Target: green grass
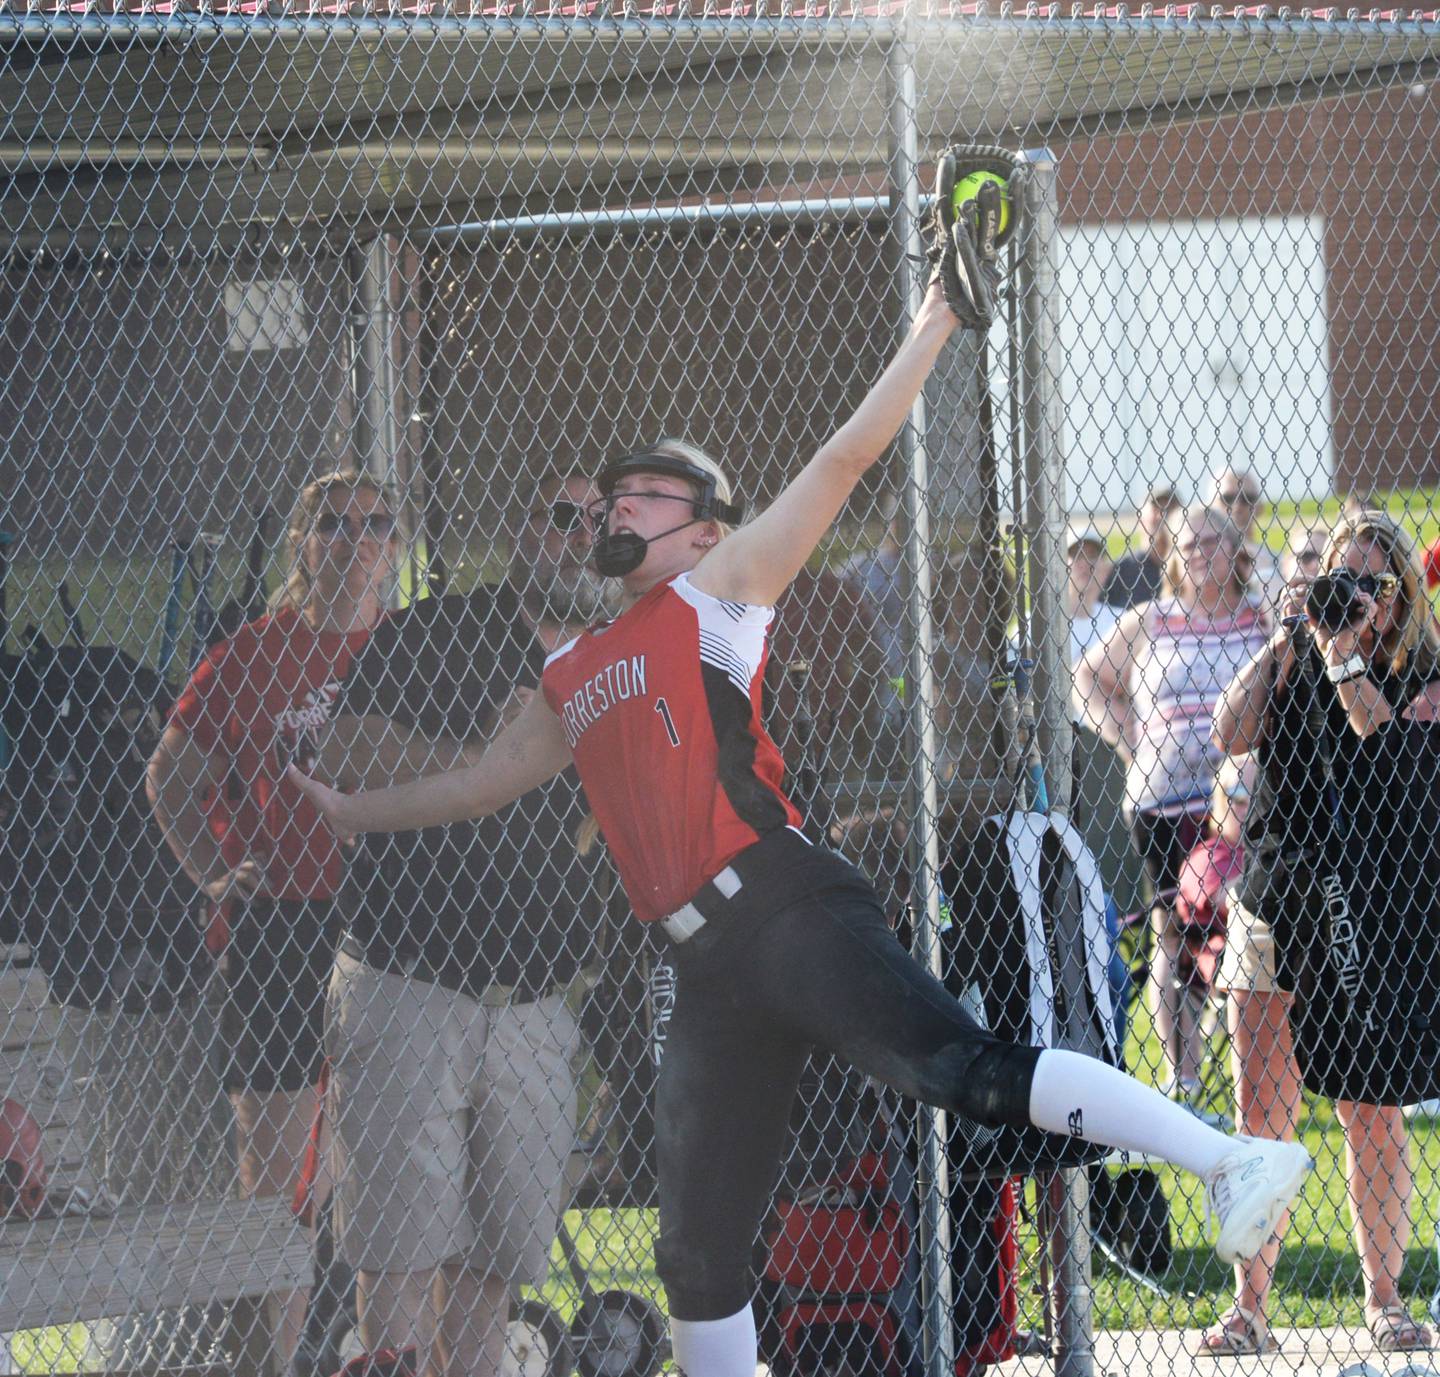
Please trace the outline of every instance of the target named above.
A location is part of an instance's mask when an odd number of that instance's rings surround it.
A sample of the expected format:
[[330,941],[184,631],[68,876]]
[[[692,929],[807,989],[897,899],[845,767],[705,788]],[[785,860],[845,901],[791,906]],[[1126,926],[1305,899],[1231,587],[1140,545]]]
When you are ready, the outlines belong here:
[[[654,1271],[655,1210],[624,1208],[566,1212],[564,1222],[578,1254],[586,1286],[595,1293],[613,1289],[635,1291],[652,1298],[664,1309],[666,1303],[664,1291]],[[567,1264],[558,1242],[552,1250],[550,1277],[539,1293],[544,1301],[557,1309],[567,1321],[571,1319],[584,1297],[580,1286]]]
[[76,1324],[18,1333],[12,1337],[11,1350],[16,1372],[26,1374],[70,1373],[79,1369],[87,1341],[87,1330],[85,1325]]
[[[1285,549],[1292,531],[1299,527],[1332,527],[1342,513],[1343,498],[1332,496],[1327,498],[1277,502],[1262,511],[1258,523],[1260,542],[1277,555]],[[1412,535],[1422,551],[1440,537],[1440,489],[1420,488],[1377,494],[1373,500]],[[1107,549],[1112,558],[1125,554],[1131,547],[1130,532],[1134,527],[1125,523],[1118,523],[1107,535]]]

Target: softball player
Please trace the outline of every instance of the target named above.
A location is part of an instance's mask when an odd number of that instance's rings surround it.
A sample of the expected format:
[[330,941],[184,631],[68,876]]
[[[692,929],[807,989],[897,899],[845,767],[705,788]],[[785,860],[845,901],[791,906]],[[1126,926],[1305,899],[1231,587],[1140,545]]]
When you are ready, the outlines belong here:
[[622,580],[622,613],[562,646],[547,659],[540,692],[475,766],[384,791],[343,795],[302,777],[295,778],[340,835],[423,827],[493,812],[574,762],[639,921],[657,924],[671,943],[679,981],[655,1107],[661,1206],[657,1267],[670,1299],[675,1360],[690,1377],[753,1377],[757,1359],[748,1274],[752,1247],[776,1173],[795,1084],[811,1046],[832,1051],[903,1094],[984,1123],[1037,1127],[1167,1159],[1205,1178],[1224,1259],[1254,1254],[1269,1236],[1311,1166],[1301,1146],[1230,1138],[1117,1070],[1076,1053],[1006,1044],[979,1027],[895,939],[869,881],[843,859],[802,837],[797,811],[782,791],[782,758],[760,723],[760,685],[773,606],[826,532],[858,481],[890,444],[958,321],[939,286],[932,286],[905,342],[860,407],[766,511],[744,526],[720,467],[694,447],[671,440],[609,462],[598,477],[596,568]]

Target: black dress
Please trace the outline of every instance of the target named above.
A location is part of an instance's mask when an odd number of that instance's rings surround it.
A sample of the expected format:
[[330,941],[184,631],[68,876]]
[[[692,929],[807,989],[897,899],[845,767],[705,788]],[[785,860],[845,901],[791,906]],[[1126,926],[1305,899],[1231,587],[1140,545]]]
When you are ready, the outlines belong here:
[[1246,862],[1237,891],[1238,902],[1268,924],[1275,938],[1278,984],[1296,996],[1290,1015],[1297,1060],[1305,1087],[1333,1097],[1372,1103],[1406,1103],[1431,1096],[1440,1085],[1440,965],[1434,956],[1440,938],[1440,907],[1433,901],[1440,872],[1440,835],[1434,798],[1440,766],[1440,725],[1412,723],[1397,714],[1440,674],[1432,654],[1417,655],[1402,673],[1375,666],[1369,673],[1397,717],[1363,740],[1353,732],[1317,649],[1311,644],[1274,697],[1257,757],[1260,771],[1246,827]]

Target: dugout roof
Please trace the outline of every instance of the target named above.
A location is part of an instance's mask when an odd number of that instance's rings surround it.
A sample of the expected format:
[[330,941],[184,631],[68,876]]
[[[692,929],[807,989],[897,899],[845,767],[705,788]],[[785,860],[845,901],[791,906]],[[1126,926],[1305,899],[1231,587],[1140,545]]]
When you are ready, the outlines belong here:
[[22,247],[143,244],[204,247],[239,233],[405,230],[524,213],[803,189],[846,174],[883,171],[891,148],[890,48],[902,33],[915,45],[917,129],[922,150],[959,138],[1029,145],[1428,78],[1440,53],[1440,25],[1434,12],[1245,10],[1195,5],[1129,19],[1125,6],[1030,5],[1026,16],[990,17],[970,9],[901,21],[876,12],[757,19],[743,8],[693,17],[684,0],[632,17],[505,9],[463,18],[430,14],[273,16],[250,13],[24,13],[0,0],[0,240]]

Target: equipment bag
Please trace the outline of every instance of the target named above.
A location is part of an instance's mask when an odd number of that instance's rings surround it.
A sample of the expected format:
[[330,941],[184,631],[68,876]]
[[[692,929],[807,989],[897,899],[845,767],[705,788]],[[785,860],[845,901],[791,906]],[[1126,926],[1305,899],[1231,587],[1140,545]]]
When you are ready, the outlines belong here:
[[951,1285],[955,1324],[955,1377],[969,1377],[1016,1356],[1019,1335],[1018,1252],[1017,1232],[1018,1186],[1014,1179],[968,1182],[953,1189],[950,1198],[952,1253]]
[[160,680],[119,649],[102,646],[53,646],[37,633],[23,659],[6,659],[0,684],[0,718],[12,753],[0,777],[0,866],[6,875],[3,931],[30,944],[58,1002],[105,1009],[118,1000],[133,1011],[168,1003],[202,976],[198,931],[189,912],[193,891],[153,822],[145,790],[146,764],[158,738],[165,701]]
[[[1065,1047],[1121,1065],[1108,969],[1110,949],[1105,897],[1096,862],[1077,830],[1064,818],[1031,811],[988,817],[973,838],[957,847],[941,874],[942,887],[951,898],[952,920],[942,935],[948,988],[981,1023],[1006,1040],[1039,1047]],[[1099,1160],[1106,1150],[1081,1140],[1027,1128],[993,1128],[952,1117],[951,1154],[954,1169],[965,1176],[995,1178]]]
[[755,1304],[761,1355],[777,1377],[816,1377],[840,1371],[864,1372],[879,1377],[919,1377],[917,1326],[911,1322],[916,1292],[913,1207],[906,1201],[910,1178],[890,1109],[856,1072],[830,1057],[811,1059],[791,1120],[795,1133],[757,1250]]
[[1148,1167],[1124,1168],[1113,1174],[1102,1165],[1089,1168],[1091,1196],[1091,1226],[1095,1244],[1122,1271],[1155,1280],[1169,1271],[1173,1262],[1173,1232],[1168,1204],[1158,1175]]

